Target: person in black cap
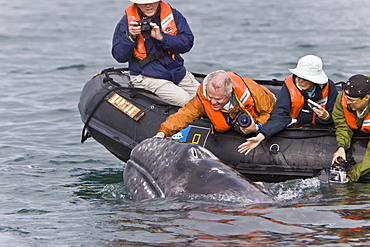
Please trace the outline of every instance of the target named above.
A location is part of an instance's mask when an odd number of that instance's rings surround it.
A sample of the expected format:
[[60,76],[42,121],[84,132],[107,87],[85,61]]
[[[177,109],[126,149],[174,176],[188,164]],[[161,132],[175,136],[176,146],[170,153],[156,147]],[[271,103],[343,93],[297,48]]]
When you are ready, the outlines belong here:
[[[346,160],[346,150],[350,148],[354,128],[360,130],[366,133],[370,134],[370,109],[369,105],[370,95],[370,79],[363,75],[359,74],[350,77],[348,81],[343,84],[343,90],[337,97],[332,115],[336,129],[336,141],[338,146],[337,150],[333,155],[332,164],[340,157]],[[353,166],[348,173],[348,177],[351,182],[356,182],[363,175],[370,171],[370,143],[369,141],[363,160]]]

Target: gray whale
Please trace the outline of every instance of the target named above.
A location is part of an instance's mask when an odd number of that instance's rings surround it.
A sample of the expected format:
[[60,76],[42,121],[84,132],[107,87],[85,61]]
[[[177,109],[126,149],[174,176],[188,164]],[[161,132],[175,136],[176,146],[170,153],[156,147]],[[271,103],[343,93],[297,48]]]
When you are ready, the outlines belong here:
[[131,195],[134,200],[141,200],[153,198],[162,198],[171,197],[183,194],[196,194],[209,195],[213,194],[226,195],[229,197],[242,199],[249,202],[269,202],[273,201],[272,196],[264,191],[252,182],[242,177],[238,172],[219,161],[217,157],[207,149],[195,144],[181,142],[166,138],[165,139],[153,137],[143,141],[134,148],[127,163],[124,174],[124,182]]

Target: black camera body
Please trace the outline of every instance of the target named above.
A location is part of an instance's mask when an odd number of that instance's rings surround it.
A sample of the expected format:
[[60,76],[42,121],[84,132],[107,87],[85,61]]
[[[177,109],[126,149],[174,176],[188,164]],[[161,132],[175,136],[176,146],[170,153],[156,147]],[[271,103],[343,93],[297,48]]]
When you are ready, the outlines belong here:
[[137,21],[137,22],[136,26],[140,26],[141,27],[141,31],[142,35],[146,38],[150,37],[151,32],[152,28],[150,24],[150,20],[146,19],[146,17],[144,17],[141,21]]
[[339,156],[334,162],[334,165],[341,166],[343,167],[347,165],[348,162],[346,162],[348,161]]
[[245,128],[250,126],[252,122],[252,120],[249,114],[245,113],[241,113],[236,116],[236,121],[239,126]]

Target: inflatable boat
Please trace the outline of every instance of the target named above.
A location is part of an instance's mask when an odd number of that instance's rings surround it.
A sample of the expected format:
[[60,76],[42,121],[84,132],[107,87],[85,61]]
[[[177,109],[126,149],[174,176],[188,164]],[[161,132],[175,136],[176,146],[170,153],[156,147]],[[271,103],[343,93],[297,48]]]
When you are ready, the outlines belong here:
[[[293,125],[280,132],[271,139],[264,141],[247,155],[237,153],[237,146],[250,136],[240,134],[233,130],[220,133],[214,130],[209,118],[201,118],[188,127],[171,137],[177,140],[197,144],[206,148],[218,157],[222,162],[235,169],[245,176],[254,181],[277,182],[284,181],[288,179],[307,178],[315,176],[323,169],[330,168],[332,156],[336,149],[335,131],[334,127],[305,125]],[[122,68],[109,68],[94,76],[85,85],[82,91],[78,107],[84,126],[82,133],[81,142],[85,142],[87,138],[92,137],[119,159],[125,162],[129,160],[131,150],[140,142],[156,134],[161,123],[170,115],[178,111],[179,107],[167,103],[151,92],[130,86],[130,77],[128,69]],[[352,146],[347,155],[348,163],[346,169],[361,160],[365,152],[369,138],[365,133],[355,133]],[[277,96],[284,81],[273,80],[254,80],[258,83],[265,86]],[[360,182],[370,182],[370,175],[361,176]],[[205,75],[193,73],[198,80],[202,81]]]

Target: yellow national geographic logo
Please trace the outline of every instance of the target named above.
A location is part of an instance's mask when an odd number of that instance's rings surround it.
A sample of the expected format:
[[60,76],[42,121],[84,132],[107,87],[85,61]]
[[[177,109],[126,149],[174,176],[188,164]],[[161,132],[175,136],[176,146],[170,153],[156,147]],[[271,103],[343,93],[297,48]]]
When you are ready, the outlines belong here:
[[195,144],[199,144],[199,143],[201,139],[201,134],[194,134],[193,136],[192,143]]

